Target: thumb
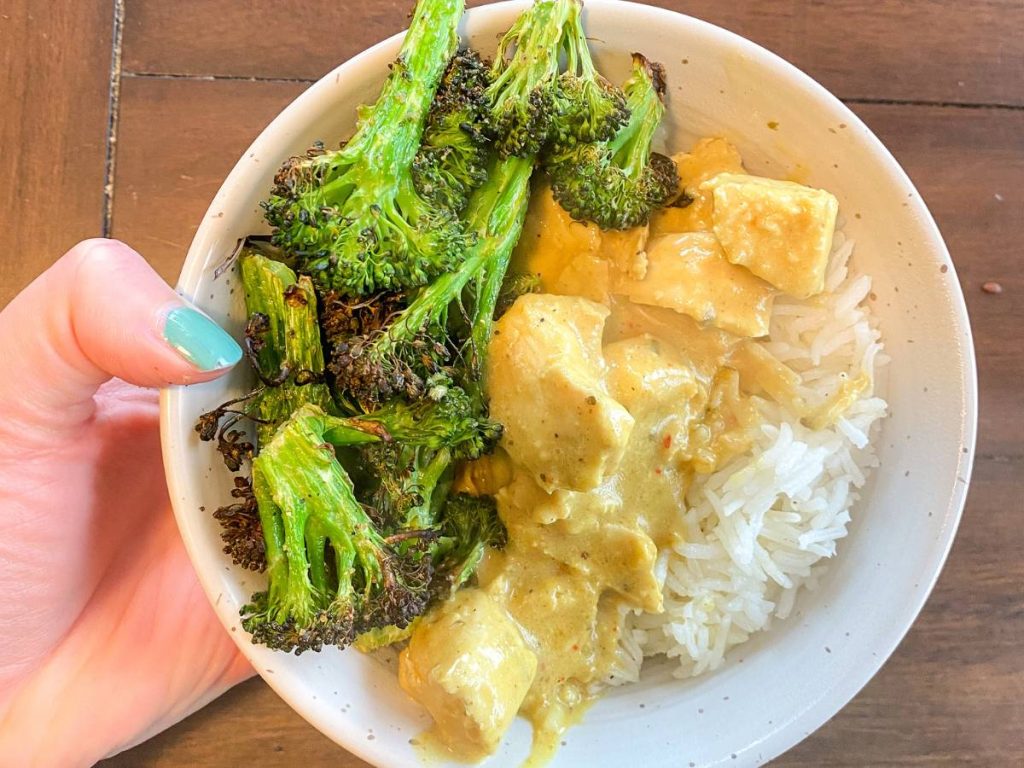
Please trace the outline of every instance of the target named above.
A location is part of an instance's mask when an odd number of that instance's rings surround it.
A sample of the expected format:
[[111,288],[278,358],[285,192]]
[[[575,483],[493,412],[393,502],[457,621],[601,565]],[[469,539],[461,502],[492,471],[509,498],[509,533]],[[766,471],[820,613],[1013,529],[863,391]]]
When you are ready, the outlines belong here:
[[0,357],[4,369],[0,375],[0,411],[10,427],[25,426],[67,428],[92,417],[96,389],[113,376],[137,385],[153,387],[204,381],[217,377],[238,362],[243,352],[226,332],[176,294],[135,251],[117,240],[93,239],[78,244],[24,290],[0,314]]

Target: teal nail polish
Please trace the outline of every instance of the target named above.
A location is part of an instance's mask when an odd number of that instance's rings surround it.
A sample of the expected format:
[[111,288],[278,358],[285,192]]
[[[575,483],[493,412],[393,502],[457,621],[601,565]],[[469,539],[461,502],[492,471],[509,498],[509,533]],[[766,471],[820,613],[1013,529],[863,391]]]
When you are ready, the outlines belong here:
[[176,350],[179,354],[201,370],[208,371],[224,368],[236,364],[241,358],[243,352],[235,340],[209,318],[203,314],[189,307],[176,307],[167,314],[163,335],[168,344]]

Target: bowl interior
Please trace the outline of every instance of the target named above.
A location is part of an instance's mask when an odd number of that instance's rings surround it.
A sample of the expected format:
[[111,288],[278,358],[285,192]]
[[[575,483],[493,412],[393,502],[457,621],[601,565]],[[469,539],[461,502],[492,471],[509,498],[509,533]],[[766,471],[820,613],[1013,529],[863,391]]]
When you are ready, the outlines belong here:
[[[966,313],[954,270],[930,214],[904,173],[869,130],[837,100],[792,66],[745,40],[695,19],[633,3],[587,0],[586,25],[599,66],[613,81],[625,78],[633,48],[666,65],[670,90],[663,145],[674,152],[688,147],[696,137],[720,134],[738,145],[751,172],[795,179],[831,190],[839,198],[847,235],[857,240],[854,261],[874,278],[874,303],[889,356],[885,394],[892,410],[876,443],[881,464],[856,507],[851,531],[816,592],[803,594],[794,616],[736,650],[719,672],[694,680],[674,680],[668,663],[653,663],[639,684],[611,691],[570,731],[552,766],[623,765],[640,758],[649,765],[759,764],[789,748],[836,713],[874,674],[908,629],[935,581],[955,532],[969,477],[976,416],[974,359]],[[212,604],[256,669],[291,705],[327,735],[372,763],[394,767],[421,764],[410,742],[430,721],[399,689],[391,659],[370,659],[354,651],[289,656],[251,646],[238,624],[238,610],[262,579],[232,566],[221,552],[217,525],[208,511],[228,501],[229,475],[209,445],[199,443],[192,429],[196,415],[245,390],[244,371],[210,384],[165,391],[161,410],[165,461],[179,527]],[[393,37],[338,67],[288,107],[246,152],[216,197],[192,243],[178,289],[240,338],[245,313],[234,274],[213,275],[240,236],[265,229],[258,206],[280,161],[320,138],[332,144],[351,130],[356,106],[373,99],[400,42]],[[464,20],[463,38],[487,54],[525,4],[513,1],[472,10]],[[529,727],[520,720],[490,765],[517,765],[529,750]]]

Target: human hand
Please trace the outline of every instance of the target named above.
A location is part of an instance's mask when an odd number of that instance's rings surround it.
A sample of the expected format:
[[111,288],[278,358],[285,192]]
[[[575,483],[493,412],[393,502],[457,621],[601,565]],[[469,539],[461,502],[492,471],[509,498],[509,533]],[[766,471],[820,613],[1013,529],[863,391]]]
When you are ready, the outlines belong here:
[[0,764],[13,766],[88,765],[166,728],[253,673],[219,624],[198,583],[175,526],[166,489],[159,445],[157,391],[143,388],[205,381],[223,374],[242,354],[230,337],[180,299],[133,250],[118,241],[96,240],[81,242],[0,312],[0,594]]

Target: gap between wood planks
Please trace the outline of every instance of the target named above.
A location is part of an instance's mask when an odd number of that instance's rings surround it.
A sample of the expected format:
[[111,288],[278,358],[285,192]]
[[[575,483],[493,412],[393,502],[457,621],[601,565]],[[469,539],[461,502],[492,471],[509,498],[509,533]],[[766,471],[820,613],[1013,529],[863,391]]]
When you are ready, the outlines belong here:
[[[279,83],[299,83],[314,84],[319,78],[283,77],[251,76],[215,74],[204,75],[164,72],[121,71],[119,77],[141,79],[164,79],[210,81]],[[857,104],[934,107],[966,109],[984,109],[1024,111],[1024,105],[1000,103],[953,101],[900,99],[861,97],[840,97],[844,103]]]
[[108,122],[106,138],[102,218],[101,233],[104,238],[111,236],[113,222],[113,194],[115,171],[117,134],[120,106],[120,88],[122,76],[122,49],[125,12],[125,0],[113,0],[113,25],[111,63],[109,78]]

